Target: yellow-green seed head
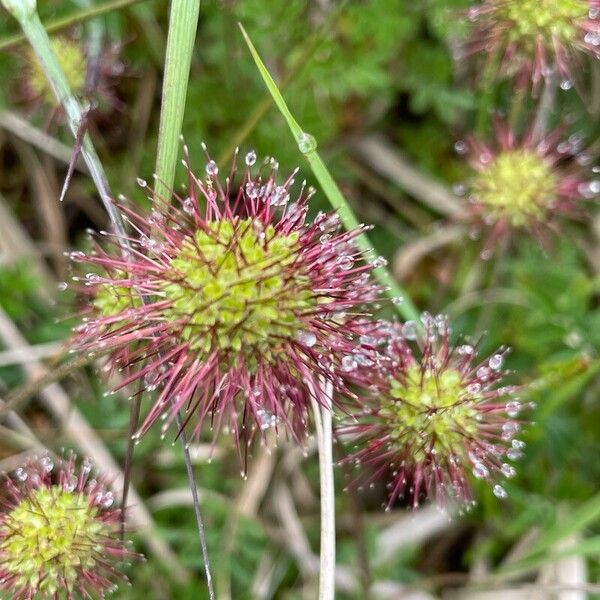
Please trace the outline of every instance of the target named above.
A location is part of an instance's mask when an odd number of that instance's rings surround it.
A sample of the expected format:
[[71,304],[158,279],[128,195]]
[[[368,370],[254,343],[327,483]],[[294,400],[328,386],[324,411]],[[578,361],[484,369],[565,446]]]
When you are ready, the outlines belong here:
[[556,199],[557,179],[551,167],[536,152],[525,150],[510,150],[497,155],[490,164],[475,177],[472,186],[473,198],[484,207],[488,215],[494,219],[506,219],[514,227],[526,226],[531,220],[542,220]]
[[589,10],[589,2],[585,0],[517,0],[509,1],[501,0],[499,11],[510,21],[512,26],[508,35],[516,42],[534,45],[539,37],[549,49],[553,48],[553,40],[557,39],[564,44],[570,44],[576,41],[580,31],[578,25],[581,20],[586,18]]
[[15,587],[35,590],[47,598],[61,590],[71,592],[75,589],[81,569],[94,572],[98,553],[103,547],[102,537],[107,534],[106,527],[97,517],[97,508],[90,506],[88,497],[82,493],[65,491],[62,487],[53,486],[34,489],[7,513],[0,526],[4,530],[0,542],[0,553],[3,560],[2,567],[6,574],[15,576]]
[[96,290],[96,294],[93,301],[94,306],[100,316],[110,317],[132,308],[136,308],[142,305],[140,296],[127,287],[108,284],[100,284]]
[[475,405],[477,398],[470,394],[465,394],[465,386],[460,373],[452,368],[437,373],[427,370],[423,371],[416,365],[406,370],[405,379],[391,379],[389,397],[383,397],[379,413],[388,423],[392,441],[400,448],[411,448],[411,459],[417,462],[426,459],[432,449],[445,454],[455,452],[464,447],[465,435],[474,435],[477,430],[477,412]]
[[193,242],[187,241],[172,262],[172,280],[165,282],[163,292],[172,305],[165,312],[165,318],[184,324],[182,335],[189,343],[191,349],[206,353],[211,349],[242,351],[249,367],[255,365],[257,360],[265,361],[277,354],[280,340],[292,338],[302,326],[299,316],[317,304],[308,286],[308,275],[299,267],[292,267],[299,257],[298,233],[281,234],[271,225],[262,225],[259,220],[243,219],[238,221],[221,221],[207,224],[209,231],[196,231]]
[[[59,64],[68,81],[71,91],[76,95],[82,95],[85,88],[87,61],[82,45],[78,42],[64,37],[53,37],[51,41],[52,48],[57,58]],[[28,83],[34,95],[55,106],[58,104],[51,87],[41,66],[34,52],[30,50],[28,58],[29,62]]]

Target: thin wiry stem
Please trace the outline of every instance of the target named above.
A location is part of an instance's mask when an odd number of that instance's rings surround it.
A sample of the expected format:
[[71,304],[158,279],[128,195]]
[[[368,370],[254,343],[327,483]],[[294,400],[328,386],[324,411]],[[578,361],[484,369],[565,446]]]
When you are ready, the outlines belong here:
[[[36,55],[52,88],[55,95],[65,112],[69,126],[76,140],[81,134],[81,129],[84,125],[86,112],[72,91],[53,51],[50,40],[36,11],[31,17],[19,19],[20,24]],[[122,249],[126,254],[128,250],[122,217],[113,202],[105,172],[89,135],[85,133],[82,138],[81,153],[96,187],[103,205],[109,216],[114,232],[119,236]]]
[[205,573],[210,600],[215,600],[208,551],[205,532],[205,528],[198,495],[198,490],[196,484],[188,446],[181,415],[178,411],[175,418],[176,424],[179,430],[179,436],[182,444],[187,475],[190,486],[195,514],[203,557]]
[[[80,136],[85,117],[85,111],[72,91],[53,51],[50,40],[36,11],[32,13],[22,10],[13,13],[18,20],[25,35],[30,43],[59,102],[65,111],[70,129],[76,139]],[[121,215],[113,202],[105,172],[89,135],[87,133],[82,136],[81,152],[110,220],[113,231],[117,235],[122,252],[126,257],[131,251]],[[179,412],[176,417],[184,452],[186,470],[192,494],[200,542],[202,550],[210,599],[214,600],[214,595],[208,557],[204,525],[198,498],[198,493],[186,439],[181,427],[183,423]]]
[[319,600],[334,600],[335,590],[336,547],[335,526],[335,497],[332,446],[333,439],[332,432],[332,406],[333,388],[330,381],[321,381],[326,405],[322,406],[318,403],[314,393],[310,396],[314,415],[319,458],[321,518],[319,596]]

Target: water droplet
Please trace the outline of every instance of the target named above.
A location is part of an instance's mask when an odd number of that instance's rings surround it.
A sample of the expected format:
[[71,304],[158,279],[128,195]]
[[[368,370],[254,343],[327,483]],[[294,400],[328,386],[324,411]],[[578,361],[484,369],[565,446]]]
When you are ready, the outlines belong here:
[[257,416],[259,424],[261,430],[266,430],[277,425],[278,420],[275,415],[263,409],[257,409]]
[[461,183],[457,183],[453,185],[452,189],[455,195],[460,196],[464,196],[467,190],[465,184]]
[[165,222],[164,221],[165,219],[163,214],[159,211],[155,209],[153,210],[152,210],[149,216],[148,220],[151,225],[160,225]]
[[357,368],[358,364],[353,355],[348,355],[344,356],[341,362],[342,371],[349,372],[353,371]]
[[137,178],[136,180],[138,185],[143,188],[147,187],[147,185],[148,185],[146,180],[141,178]]
[[404,302],[404,298],[401,296],[395,296],[397,297],[393,297],[391,300],[394,305],[399,305],[403,303]]
[[507,457],[511,460],[518,460],[523,457],[523,453],[520,449],[510,448],[507,452]]
[[340,219],[338,213],[328,214],[324,213],[320,213],[315,221],[321,231],[336,229],[340,224]]
[[356,361],[359,365],[367,367],[373,365],[373,361],[369,358],[363,354],[358,353],[353,355]]
[[69,258],[75,262],[81,262],[85,261],[86,257],[85,253],[81,251],[74,251],[69,254]]
[[506,412],[509,417],[514,418],[518,416],[522,408],[522,404],[518,401],[514,400],[506,403]]
[[315,138],[311,134],[303,132],[298,135],[297,141],[299,150],[304,154],[307,154],[316,151],[317,147],[317,143]]
[[362,345],[373,346],[377,345],[377,340],[374,336],[364,335],[359,337],[359,341]]
[[584,41],[589,44],[593,46],[600,46],[600,32],[587,32],[584,37]]
[[456,152],[460,155],[465,155],[468,150],[468,146],[466,142],[462,140],[458,140],[454,145],[454,148]]
[[489,367],[483,366],[478,368],[476,374],[479,379],[484,382],[487,381],[492,373],[492,371]]
[[473,475],[478,479],[483,479],[488,477],[489,475],[489,471],[487,467],[482,463],[476,463],[473,468]]
[[498,498],[502,499],[507,498],[508,495],[506,491],[501,485],[497,484],[493,486],[493,494]]
[[473,394],[478,394],[481,390],[481,384],[477,382],[474,382],[467,385],[466,389],[468,393]]
[[88,458],[86,457],[82,462],[81,470],[84,475],[88,475],[91,471],[92,467],[92,461]]
[[250,167],[254,165],[255,164],[257,159],[257,155],[255,151],[251,150],[246,154],[245,159],[245,164]]
[[259,193],[259,185],[253,182],[248,182],[245,187],[245,189],[246,193],[250,199],[255,199],[258,197]]
[[63,489],[68,492],[72,492],[76,489],[78,481],[77,477],[73,474],[69,479],[69,480],[63,483]]
[[40,460],[40,462],[41,466],[44,471],[49,472],[54,468],[54,463],[50,457],[46,456]]
[[307,331],[301,331],[297,333],[296,338],[298,342],[308,347],[312,347],[317,343],[317,338],[315,334],[311,332]]
[[560,88],[565,91],[572,89],[573,85],[573,83],[572,81],[568,79],[563,79],[560,84]]
[[286,188],[283,186],[277,186],[271,196],[270,203],[273,206],[283,206],[289,201],[290,195]]
[[345,271],[349,270],[353,267],[354,263],[354,259],[350,256],[341,256],[336,261],[341,270]]
[[465,356],[470,356],[474,354],[475,350],[473,346],[468,344],[460,345],[457,349],[458,354],[461,355]]
[[402,335],[408,340],[417,340],[417,329],[415,321],[408,321],[403,324],[402,329]]
[[205,167],[206,174],[211,177],[215,176],[218,174],[219,170],[217,165],[215,161],[213,160],[209,160]]
[[516,474],[516,469],[511,465],[507,463],[503,463],[501,467],[501,471],[503,475],[507,478],[511,478],[515,476]]
[[501,367],[503,363],[503,356],[500,354],[496,354],[489,358],[488,365],[494,370],[499,370]]
[[68,283],[66,282],[59,282],[57,285],[57,289],[60,291],[65,291],[68,287]]
[[519,430],[519,424],[513,421],[508,421],[502,425],[502,439],[506,441],[510,441]]
[[377,268],[386,266],[388,263],[387,259],[384,259],[386,258],[382,256],[378,256],[372,263],[373,267]]

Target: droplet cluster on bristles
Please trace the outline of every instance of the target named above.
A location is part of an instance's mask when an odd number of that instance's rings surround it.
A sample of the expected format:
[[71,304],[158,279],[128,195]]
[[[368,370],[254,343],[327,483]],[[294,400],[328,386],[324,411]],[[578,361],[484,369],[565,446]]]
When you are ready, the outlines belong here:
[[362,410],[353,415],[354,420],[343,425],[337,433],[349,444],[354,444],[354,450],[343,460],[365,470],[357,480],[361,485],[372,484],[380,478],[386,479],[389,492],[388,508],[400,497],[415,508],[424,497],[435,497],[441,504],[450,498],[463,503],[472,502],[469,477],[491,481],[495,495],[502,498],[508,495],[498,479],[514,477],[515,470],[509,461],[519,458],[525,443],[514,438],[521,427],[519,414],[523,407],[513,395],[516,388],[500,384],[506,373],[503,369],[506,348],[483,360],[478,360],[475,346],[467,344],[451,346],[448,320],[444,315],[432,316],[424,312],[421,324],[408,322],[403,325],[383,322],[368,325],[363,338],[370,348],[378,348],[381,356],[376,369],[371,369],[372,379]]
[[491,61],[495,55],[501,61],[503,70],[509,74],[515,74],[522,85],[532,84],[535,91],[542,80],[559,74],[563,79],[562,89],[569,89],[573,86],[572,79],[581,61],[578,54],[588,54],[596,59],[600,58],[600,0],[485,0],[469,10],[469,17],[473,24],[473,31],[469,46],[469,52],[483,52]]
[[86,459],[77,467],[75,455],[57,461],[48,456],[32,461],[5,478],[0,504],[0,590],[6,590],[12,600],[70,598],[104,598],[106,594],[116,590],[117,583],[126,578],[120,571],[123,561],[134,556],[124,545],[120,538],[121,511],[113,505],[115,500],[104,479],[92,473],[92,464]]
[[157,419],[164,419],[163,432],[167,430],[177,411],[182,410],[195,438],[201,435],[205,423],[215,436],[227,426],[241,449],[249,444],[255,433],[273,427],[291,432],[297,439],[306,436],[311,393],[320,394],[319,377],[332,381],[339,393],[349,393],[337,372],[343,357],[353,351],[353,337],[365,313],[365,307],[380,293],[368,274],[376,265],[369,263],[354,242],[364,228],[342,233],[337,213],[319,213],[313,221],[307,220],[308,200],[313,191],[302,185],[296,199],[291,199],[296,171],[286,178],[279,178],[277,161],[269,158],[258,165],[255,151],[247,152],[241,174],[235,160],[225,181],[221,181],[217,164],[208,157],[200,177],[191,169],[187,148],[184,161],[189,176],[186,193],[157,199],[143,179],[138,183],[150,192],[151,208],[145,213],[124,204],[120,207],[131,229],[132,256],[120,257],[117,237],[103,236],[108,243],[96,246],[90,255],[73,254],[73,260],[92,266],[80,287],[92,296],[92,309],[77,332],[77,346],[89,352],[103,348],[110,352],[109,364],[125,373],[121,387],[140,380],[143,389],[159,391],[137,434],[141,437]]
[[466,156],[475,173],[469,180],[462,191],[468,195],[469,211],[475,227],[482,225],[489,230],[487,244],[488,250],[499,239],[518,229],[527,228],[544,243],[547,230],[557,228],[557,216],[576,217],[585,214],[585,203],[600,194],[600,179],[593,179],[590,170],[591,157],[584,151],[584,136],[574,134],[563,140],[564,128],[556,129],[541,139],[536,139],[533,125],[520,137],[505,123],[496,121],[494,143],[488,143],[472,138],[456,143],[457,152]]

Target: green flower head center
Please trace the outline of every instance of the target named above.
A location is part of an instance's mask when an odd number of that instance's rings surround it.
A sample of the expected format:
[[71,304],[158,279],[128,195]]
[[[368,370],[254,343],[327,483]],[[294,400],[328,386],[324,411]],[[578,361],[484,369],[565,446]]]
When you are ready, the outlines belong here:
[[548,47],[552,47],[554,38],[565,44],[571,43],[576,40],[579,34],[578,22],[587,17],[590,4],[587,0],[500,0],[500,10],[513,25],[509,32],[510,38],[517,42],[524,42],[533,45],[540,37]]
[[65,586],[71,592],[81,569],[93,570],[96,563],[96,554],[102,546],[102,537],[107,534],[106,527],[97,517],[97,509],[89,506],[88,497],[80,493],[68,492],[57,486],[41,487],[33,491],[7,514],[0,526],[3,535],[0,539],[0,558],[3,568],[9,573],[17,576],[17,586],[28,587],[51,595]]
[[501,153],[486,168],[475,177],[473,184],[473,194],[477,201],[485,205],[493,218],[507,218],[513,226],[524,226],[531,220],[541,220],[556,198],[557,179],[551,167],[535,152],[523,150],[513,150]]
[[[84,51],[80,43],[63,37],[53,37],[51,41],[52,48],[56,56],[61,69],[65,75],[73,93],[79,95],[84,92],[86,79],[87,61]],[[30,68],[29,73],[29,83],[34,93],[45,101],[53,105],[58,104],[51,87],[41,66],[35,54],[31,51],[29,55]]]
[[436,373],[429,371],[422,372],[420,366],[412,366],[406,373],[405,379],[390,379],[390,394],[381,401],[380,415],[387,420],[393,444],[397,444],[400,449],[411,447],[411,455],[417,461],[425,459],[431,450],[448,453],[460,452],[465,436],[473,436],[477,430],[475,399],[471,394],[465,394],[465,385],[459,372],[453,369],[449,369]]
[[206,353],[215,348],[243,353],[247,364],[251,368],[259,360],[268,360],[277,354],[283,340],[295,336],[301,328],[301,315],[314,307],[317,302],[309,287],[310,279],[304,269],[297,264],[299,253],[299,233],[283,234],[255,219],[242,219],[235,221],[221,221],[209,223],[207,231],[197,230],[193,239],[186,242],[172,261],[172,280],[165,283],[163,292],[172,305],[164,314],[167,319],[184,323],[183,336],[194,350]]
[[143,304],[140,296],[130,288],[121,286],[104,283],[98,286],[93,302],[94,307],[100,316],[109,317],[126,311],[130,309],[139,307]]

